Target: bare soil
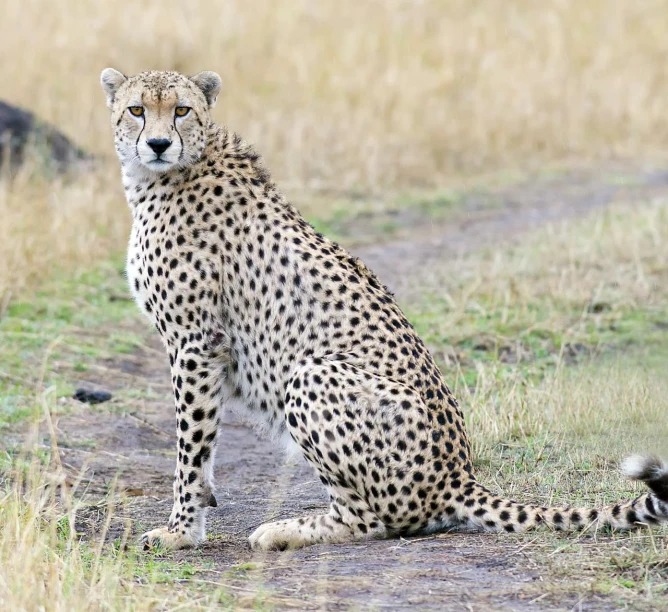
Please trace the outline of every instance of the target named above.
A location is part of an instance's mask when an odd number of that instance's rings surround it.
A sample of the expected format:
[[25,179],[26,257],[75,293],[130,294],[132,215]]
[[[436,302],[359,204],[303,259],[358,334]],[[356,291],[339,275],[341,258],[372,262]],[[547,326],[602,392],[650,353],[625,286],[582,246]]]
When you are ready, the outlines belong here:
[[[246,538],[262,522],[326,510],[326,494],[308,464],[287,463],[280,450],[228,416],[222,430],[216,463],[217,507],[210,510],[208,531],[213,537],[198,551],[176,552],[171,558],[189,560],[208,569],[196,577],[226,585],[236,607],[251,607],[262,603],[275,610],[292,608],[345,610],[354,609],[485,610],[611,610],[615,603],[595,594],[554,595],[544,588],[546,567],[538,557],[525,554],[526,540],[516,536],[456,533],[420,538],[313,547],[304,550],[265,554],[251,553]],[[109,538],[119,537],[130,523],[133,535],[165,523],[171,508],[171,482],[175,457],[174,420],[167,363],[156,337],[140,324],[132,323],[130,329],[146,338],[146,345],[135,353],[92,364],[89,371],[81,375],[80,384],[117,393],[134,389],[140,395],[130,413],[119,399],[91,408],[66,399],[74,409],[56,420],[61,461],[74,474],[83,472],[86,495],[94,500],[112,489],[126,492],[113,520]],[[667,174],[639,172],[630,183],[614,184],[598,173],[569,175],[517,186],[489,194],[471,194],[461,219],[444,227],[428,227],[428,223],[415,224],[416,236],[399,242],[364,248],[356,252],[402,300],[410,300],[432,266],[442,266],[462,251],[509,239],[542,224],[582,214],[624,195],[627,202],[667,193]],[[95,533],[103,522],[94,505],[80,512],[78,528],[85,533]],[[485,202],[491,197],[499,204],[490,209]]]

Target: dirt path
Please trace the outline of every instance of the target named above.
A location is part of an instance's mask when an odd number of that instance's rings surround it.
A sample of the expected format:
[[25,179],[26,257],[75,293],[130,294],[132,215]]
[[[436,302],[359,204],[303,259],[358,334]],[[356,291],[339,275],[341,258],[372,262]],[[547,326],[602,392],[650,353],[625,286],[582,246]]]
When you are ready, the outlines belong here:
[[[308,465],[286,463],[279,449],[228,417],[224,424],[216,466],[218,507],[210,512],[209,531],[214,537],[197,552],[176,553],[176,558],[194,560],[194,564],[211,564],[208,579],[226,584],[238,607],[265,601],[272,608],[340,609],[499,610],[609,610],[614,604],[591,596],[580,602],[575,594],[557,602],[544,594],[542,567],[524,553],[524,541],[513,537],[471,534],[445,534],[433,537],[332,546],[318,546],[295,552],[254,554],[247,548],[246,537],[262,522],[326,509],[326,496]],[[114,410],[114,402],[99,409],[78,409],[57,419],[62,462],[74,472],[84,467],[88,493],[95,496],[107,491],[119,473],[119,485],[128,495],[112,525],[111,537],[122,533],[125,518],[134,519],[134,533],[165,523],[171,508],[171,478],[174,462],[174,420],[166,360],[155,337],[139,327],[133,330],[147,337],[147,346],[135,354],[100,363],[81,378],[90,384],[113,391],[133,389],[150,398],[138,401],[132,414]],[[604,206],[623,192],[628,202],[668,191],[666,174],[637,174],[635,182],[617,186],[596,175],[569,176],[516,187],[491,195],[472,195],[464,205],[469,214],[456,224],[438,228],[417,227],[418,238],[357,251],[403,301],[416,291],[430,266],[441,266],[462,251],[513,237],[544,223],[584,213],[597,206]],[[101,517],[92,511],[80,514],[80,530],[97,529]],[[482,200],[491,197],[503,205],[488,210]]]
[[385,244],[358,249],[356,252],[390,289],[396,293],[400,301],[409,300],[414,293],[419,291],[431,269],[446,266],[465,252],[509,241],[540,226],[584,215],[614,202],[622,202],[628,205],[655,197],[665,197],[668,192],[668,172],[657,170],[636,170],[609,168],[596,172],[586,171],[561,174],[551,178],[530,180],[502,190],[474,193],[464,196],[460,206],[464,212],[446,226],[432,225],[428,219],[411,217],[410,222],[412,233],[418,236]]

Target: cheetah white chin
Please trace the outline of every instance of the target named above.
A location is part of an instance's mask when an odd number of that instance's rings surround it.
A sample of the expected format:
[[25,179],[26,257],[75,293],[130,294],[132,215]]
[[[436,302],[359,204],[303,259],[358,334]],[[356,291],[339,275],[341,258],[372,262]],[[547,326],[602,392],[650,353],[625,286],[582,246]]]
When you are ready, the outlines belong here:
[[177,462],[174,477],[174,504],[167,526],[146,533],[142,540],[146,547],[179,548],[204,541],[206,508],[217,505],[213,490],[213,463],[222,406],[234,405],[266,435],[291,439],[318,474],[332,499],[328,513],[264,524],[249,537],[253,549],[268,550],[404,535],[460,524],[492,531],[517,531],[545,524],[557,530],[605,524],[619,529],[668,521],[668,473],[660,460],[640,458],[626,464],[630,477],[646,482],[648,491],[634,500],[599,508],[552,508],[522,504],[495,495],[475,479],[462,412],[431,355],[391,295],[363,263],[314,230],[279,192],[256,152],[237,135],[211,122],[209,113],[222,86],[217,74],[205,71],[191,77],[174,72],[146,72],[129,78],[114,69],[105,69],[100,78],[108,103],[125,192],[133,219],[126,267],[134,298],[159,332],[170,362],[177,428]]

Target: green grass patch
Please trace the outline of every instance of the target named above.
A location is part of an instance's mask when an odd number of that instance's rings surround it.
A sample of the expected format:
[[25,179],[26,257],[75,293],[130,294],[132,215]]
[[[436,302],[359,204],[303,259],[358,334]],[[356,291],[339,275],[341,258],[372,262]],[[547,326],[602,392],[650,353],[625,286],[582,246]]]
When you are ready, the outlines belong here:
[[664,325],[668,318],[668,304],[648,307],[620,306],[601,311],[587,303],[567,300],[539,299],[518,305],[498,304],[495,296],[479,295],[475,303],[456,309],[446,298],[433,294],[426,294],[407,308],[407,315],[424,341],[432,348],[444,372],[455,371],[467,386],[476,386],[481,366],[492,366],[496,375],[501,378],[511,377],[536,384],[549,372],[563,364],[572,365],[588,358],[631,349],[635,346],[660,349],[668,343],[668,332]]
[[133,331],[127,331],[127,322],[140,320],[141,316],[134,302],[130,299],[124,274],[122,259],[119,257],[109,263],[99,265],[90,271],[71,278],[61,277],[30,295],[9,303],[0,321],[0,429],[5,428],[29,416],[40,413],[38,398],[45,389],[51,389],[56,397],[72,396],[74,389],[70,373],[85,373],[95,361],[125,353],[132,353],[143,344],[143,338]]
[[313,197],[311,202],[297,203],[316,230],[333,240],[348,245],[356,245],[382,242],[399,236],[418,231],[434,223],[443,223],[454,218],[463,213],[464,191],[446,190],[393,195],[380,198],[369,197],[351,198],[332,198],[325,204],[321,202],[322,197]]

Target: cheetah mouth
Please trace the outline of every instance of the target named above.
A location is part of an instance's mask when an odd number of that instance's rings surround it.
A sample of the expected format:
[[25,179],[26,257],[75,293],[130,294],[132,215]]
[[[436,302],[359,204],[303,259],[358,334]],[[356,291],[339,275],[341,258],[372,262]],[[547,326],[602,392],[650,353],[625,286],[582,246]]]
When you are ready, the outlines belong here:
[[145,169],[155,173],[164,173],[179,164],[179,157],[173,146],[167,151],[157,151],[149,150],[149,147],[144,147],[140,145],[136,149],[136,159]]
[[167,160],[162,158],[155,158],[144,162],[147,167],[153,170],[158,170],[165,169],[173,165],[173,162]]

